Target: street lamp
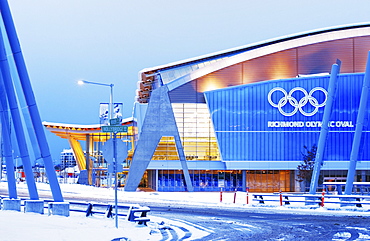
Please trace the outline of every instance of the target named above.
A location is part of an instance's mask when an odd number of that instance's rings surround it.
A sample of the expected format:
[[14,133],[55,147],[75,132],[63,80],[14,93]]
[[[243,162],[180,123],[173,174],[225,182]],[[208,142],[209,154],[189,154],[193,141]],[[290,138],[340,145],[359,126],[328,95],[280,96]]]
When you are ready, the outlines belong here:
[[110,88],[110,93],[109,110],[109,119],[112,119],[113,117],[113,88],[114,84],[109,84],[94,82],[89,81],[85,80],[79,80],[78,83],[79,85],[90,84],[105,86],[111,87]]
[[[113,164],[114,168],[115,184],[115,189],[114,187],[115,193],[115,225],[117,229],[118,227],[118,204],[117,185],[117,151],[116,136],[116,132],[114,132],[113,135]],[[88,84],[92,84],[104,86],[109,86],[111,90],[110,94],[109,113],[109,120],[108,124],[113,118],[113,88],[114,84],[109,84],[94,82],[83,80],[79,80],[78,83],[79,85]],[[110,175],[109,173],[109,180],[111,180]],[[111,137],[112,139],[112,135],[111,133]]]
[[[109,109],[109,118],[108,122],[109,124],[109,120],[113,118],[113,88],[114,84],[110,84],[95,82],[89,81],[82,79],[77,81],[79,85],[90,84],[103,86],[107,86],[110,87],[110,92]],[[111,185],[111,179],[109,175],[108,181],[109,179],[108,184]],[[110,136],[112,139],[112,134]]]

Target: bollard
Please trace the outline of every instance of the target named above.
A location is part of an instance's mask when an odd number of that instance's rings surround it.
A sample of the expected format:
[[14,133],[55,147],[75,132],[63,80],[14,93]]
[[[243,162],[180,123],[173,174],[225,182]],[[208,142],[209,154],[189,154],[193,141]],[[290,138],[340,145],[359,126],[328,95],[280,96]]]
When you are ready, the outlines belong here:
[[220,194],[220,202],[222,202],[222,189],[221,187]]
[[5,210],[21,211],[21,199],[5,198],[1,201],[3,202],[2,205],[3,203],[2,209]]
[[236,194],[237,190],[235,190],[233,203],[235,204],[236,202]]
[[246,204],[249,204],[249,188],[246,188]]
[[320,206],[323,207],[324,207],[324,200],[325,190],[323,189],[322,193],[321,202]]
[[24,212],[31,212],[35,213],[44,214],[44,201],[42,200],[25,200],[24,203]]
[[70,213],[70,206],[69,202],[49,202],[48,205],[48,215],[57,215],[62,216],[69,217]]
[[283,203],[282,200],[282,191],[280,189],[280,206],[284,205],[281,203]]

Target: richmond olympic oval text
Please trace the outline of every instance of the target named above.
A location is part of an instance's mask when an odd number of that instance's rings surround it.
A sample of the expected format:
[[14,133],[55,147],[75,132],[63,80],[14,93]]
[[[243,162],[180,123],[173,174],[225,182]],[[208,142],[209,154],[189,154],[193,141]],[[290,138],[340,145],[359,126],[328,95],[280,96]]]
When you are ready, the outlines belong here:
[[[322,122],[320,121],[305,121],[307,122],[299,121],[268,121],[268,127],[294,127],[292,128],[299,127],[320,127],[322,126]],[[352,121],[330,121],[328,125],[329,127],[348,128],[354,127]]]

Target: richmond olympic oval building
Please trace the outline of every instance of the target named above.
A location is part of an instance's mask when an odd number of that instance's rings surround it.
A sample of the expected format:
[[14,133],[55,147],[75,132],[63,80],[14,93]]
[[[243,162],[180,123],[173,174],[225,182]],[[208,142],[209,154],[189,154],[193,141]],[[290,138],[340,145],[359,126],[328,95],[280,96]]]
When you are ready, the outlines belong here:
[[[143,152],[136,148],[126,184],[127,190],[136,188],[138,180],[156,191],[177,191],[186,190],[186,177],[182,171],[184,167],[179,149],[183,149],[190,179],[195,191],[244,190],[247,186],[252,192],[300,191],[304,188],[297,180],[297,167],[303,160],[303,153],[317,145],[326,102],[328,98],[328,85],[332,65],[339,59],[342,63],[338,83],[338,87],[331,117],[321,173],[325,181],[345,181],[347,173],[355,128],[368,52],[370,48],[370,23],[364,23],[317,30],[283,37],[161,66],[145,69],[140,72],[134,114],[138,130],[137,146],[144,142]],[[370,116],[368,104],[362,138],[360,152],[355,181],[370,182],[369,122]],[[154,95],[155,91],[162,87],[166,89],[164,93]],[[173,115],[176,129],[164,130],[167,126],[172,126]],[[180,136],[181,146],[177,145],[176,132]],[[155,133],[161,132],[160,139]],[[168,103],[164,108],[160,103]]]

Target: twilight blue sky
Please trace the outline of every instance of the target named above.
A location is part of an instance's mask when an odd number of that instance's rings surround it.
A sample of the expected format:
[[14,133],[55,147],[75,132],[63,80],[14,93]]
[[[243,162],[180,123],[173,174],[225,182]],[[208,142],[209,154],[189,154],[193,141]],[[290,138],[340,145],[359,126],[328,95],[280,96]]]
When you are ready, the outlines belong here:
[[[370,1],[366,0],[315,0],[307,1],[279,0],[262,0],[258,1],[238,0],[223,1],[217,0],[189,0],[185,1],[163,0],[139,0],[133,1],[111,0],[8,0],[13,16],[41,116],[42,121],[65,123],[88,124],[98,123],[99,103],[109,101],[109,87],[91,85],[77,86],[77,80],[82,78],[93,82],[114,83],[114,102],[124,102],[124,117],[131,116],[139,70],[144,68],[156,66],[273,38],[295,33],[339,25],[370,21]],[[59,153],[69,146],[67,141],[53,135],[46,131],[53,159],[59,159]]]

